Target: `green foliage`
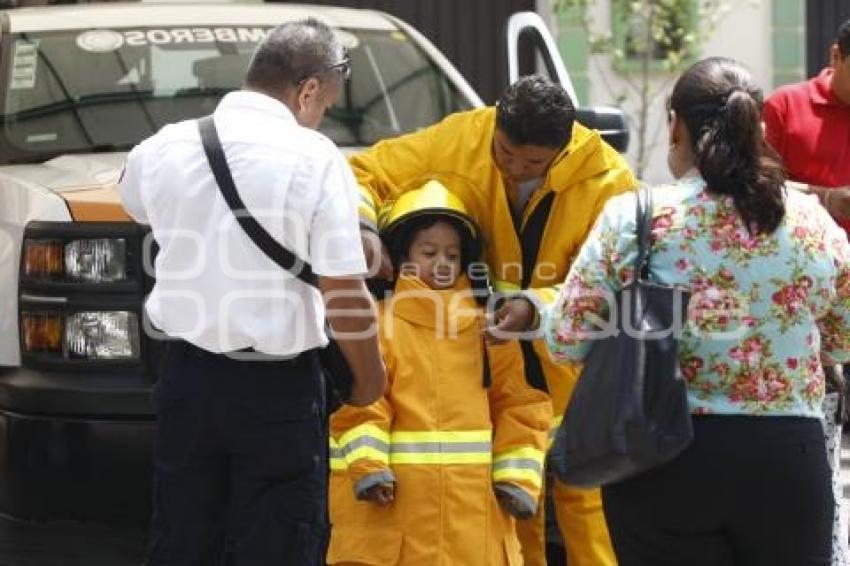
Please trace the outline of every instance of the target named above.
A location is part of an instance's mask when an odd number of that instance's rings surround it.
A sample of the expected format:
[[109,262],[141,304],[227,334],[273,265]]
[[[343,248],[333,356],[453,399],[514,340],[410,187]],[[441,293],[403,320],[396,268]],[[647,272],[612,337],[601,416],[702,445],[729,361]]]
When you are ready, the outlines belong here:
[[614,25],[623,30],[623,38],[615,38],[613,30],[601,31],[594,28],[591,12],[598,0],[555,0],[555,9],[567,13],[568,21],[579,25],[587,31],[592,53],[611,55],[617,68],[633,70],[637,67],[630,63],[648,61],[653,69],[674,72],[681,70],[693,60],[701,43],[714,33],[720,17],[728,11],[731,4],[729,0],[610,0]]
[[592,10],[601,0],[553,0],[556,11],[562,12],[568,22],[583,28],[588,38],[591,53],[609,57],[613,68],[619,72],[626,89],[610,93],[617,104],[633,98],[639,99],[635,111],[628,117],[636,134],[637,150],[636,174],[641,177],[648,161],[653,134],[658,128],[650,128],[648,122],[649,110],[669,85],[672,79],[692,63],[698,54],[700,45],[714,33],[720,20],[730,9],[732,4],[730,0],[604,0],[611,10],[612,25],[610,30],[600,30],[593,20]]

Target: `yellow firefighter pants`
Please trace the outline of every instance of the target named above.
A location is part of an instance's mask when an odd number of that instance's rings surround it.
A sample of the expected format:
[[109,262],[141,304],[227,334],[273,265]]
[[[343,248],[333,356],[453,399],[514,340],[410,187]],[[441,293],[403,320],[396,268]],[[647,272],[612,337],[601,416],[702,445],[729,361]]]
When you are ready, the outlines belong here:
[[[545,487],[551,491],[558,526],[566,545],[567,566],[616,566],[616,560],[603,512],[600,489],[582,489],[569,486],[553,478]],[[545,504],[541,497],[538,515],[531,520],[517,521],[517,532],[521,545],[525,566],[546,566],[545,549]],[[562,416],[574,389],[579,373],[577,369],[566,374],[559,370],[554,377],[548,375],[546,379],[555,415]]]
[[[566,545],[567,566],[616,566],[617,562],[613,550],[602,509],[600,489],[581,489],[568,486],[554,479],[546,488],[552,490],[553,502],[560,531]],[[525,566],[546,566],[545,547],[545,506],[542,500],[537,515],[532,519],[524,521],[517,521],[517,533],[520,541]]]

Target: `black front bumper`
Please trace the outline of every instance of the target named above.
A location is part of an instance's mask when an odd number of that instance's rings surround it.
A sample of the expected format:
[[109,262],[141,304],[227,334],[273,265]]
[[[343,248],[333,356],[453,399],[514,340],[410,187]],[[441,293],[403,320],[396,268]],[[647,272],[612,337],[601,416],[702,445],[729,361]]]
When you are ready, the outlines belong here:
[[13,368],[0,370],[0,513],[19,520],[43,522],[73,521],[144,527],[150,518],[151,456],[155,421],[150,406],[150,381],[140,372],[103,372],[83,374]]
[[0,516],[0,566],[139,566],[143,562],[148,538],[146,529],[109,525],[58,522],[42,523],[15,520],[7,517]]

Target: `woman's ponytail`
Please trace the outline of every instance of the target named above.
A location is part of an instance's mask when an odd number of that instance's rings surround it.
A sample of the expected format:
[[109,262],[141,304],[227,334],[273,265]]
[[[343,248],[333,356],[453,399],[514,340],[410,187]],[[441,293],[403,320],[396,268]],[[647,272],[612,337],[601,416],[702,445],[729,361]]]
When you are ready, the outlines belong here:
[[752,233],[772,233],[780,225],[785,213],[783,193],[784,175],[774,153],[765,143],[761,123],[762,94],[760,89],[753,84],[747,71],[737,62],[722,58],[711,58],[695,63],[678,81],[671,97],[671,106],[684,121],[690,135],[697,168],[704,179],[710,192],[731,196],[744,223]]

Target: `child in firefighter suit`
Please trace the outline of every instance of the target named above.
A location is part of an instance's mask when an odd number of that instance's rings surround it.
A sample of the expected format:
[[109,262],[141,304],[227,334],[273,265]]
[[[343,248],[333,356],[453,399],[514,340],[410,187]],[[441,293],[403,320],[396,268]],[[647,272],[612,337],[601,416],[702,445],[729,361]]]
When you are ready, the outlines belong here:
[[331,476],[330,489],[331,539],[327,562],[334,565],[428,565],[497,566],[523,563],[513,518],[532,517],[536,511],[541,492],[543,461],[553,414],[548,396],[526,385],[520,348],[516,341],[497,346],[483,343],[482,313],[464,271],[481,253],[476,229],[460,201],[435,180],[420,188],[402,195],[384,214],[381,233],[400,272],[393,293],[379,304],[380,339],[390,381],[383,398],[365,408],[344,406],[331,417]]

